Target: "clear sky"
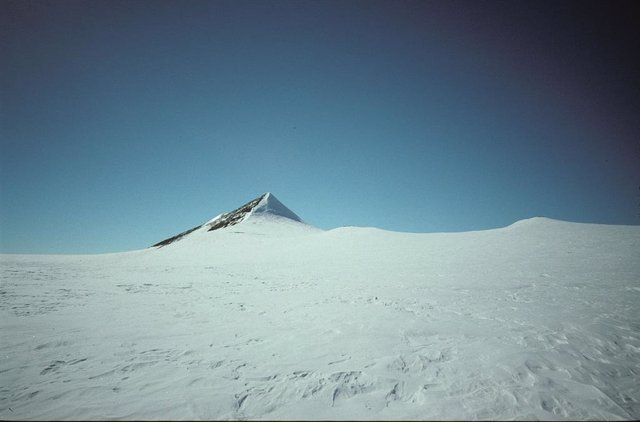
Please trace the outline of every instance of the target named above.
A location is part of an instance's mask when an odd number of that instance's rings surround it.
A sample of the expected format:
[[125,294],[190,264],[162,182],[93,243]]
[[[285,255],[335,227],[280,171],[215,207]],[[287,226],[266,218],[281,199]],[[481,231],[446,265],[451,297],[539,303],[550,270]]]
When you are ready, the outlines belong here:
[[143,248],[270,191],[307,222],[325,229],[349,225],[415,232],[463,231],[501,227],[532,216],[611,224],[640,224],[640,92],[638,59],[640,32],[634,26],[640,19],[631,2],[327,1],[12,1],[0,0],[0,253],[99,253]]

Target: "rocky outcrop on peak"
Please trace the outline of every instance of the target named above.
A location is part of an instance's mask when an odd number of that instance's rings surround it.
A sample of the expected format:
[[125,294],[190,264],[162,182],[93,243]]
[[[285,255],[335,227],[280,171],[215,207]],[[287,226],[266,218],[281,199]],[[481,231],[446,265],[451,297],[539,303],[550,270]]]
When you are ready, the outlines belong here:
[[222,228],[234,225],[244,220],[245,217],[264,199],[267,194],[264,194],[259,197],[228,213],[223,214],[211,222],[206,224],[208,231],[213,231]]
[[208,232],[235,225],[242,221],[260,204],[270,196],[268,192],[230,212],[223,214],[211,221],[202,225],[193,228],[154,244],[152,247],[162,247],[180,240],[198,229],[205,228]]
[[160,247],[165,246],[181,239],[187,235],[202,227],[203,226],[197,226],[174,236],[152,245],[152,247]]

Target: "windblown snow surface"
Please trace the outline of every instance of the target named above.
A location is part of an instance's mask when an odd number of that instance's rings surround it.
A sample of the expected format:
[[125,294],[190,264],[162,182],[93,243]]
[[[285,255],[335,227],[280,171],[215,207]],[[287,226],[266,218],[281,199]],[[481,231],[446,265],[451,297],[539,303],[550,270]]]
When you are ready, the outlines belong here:
[[326,231],[267,213],[256,213],[240,223],[211,232],[202,226],[175,243],[134,252],[91,256],[1,256],[0,315],[0,419],[568,419],[640,419],[640,227],[578,224],[538,218],[522,221],[502,229],[464,233],[414,234],[350,227]]

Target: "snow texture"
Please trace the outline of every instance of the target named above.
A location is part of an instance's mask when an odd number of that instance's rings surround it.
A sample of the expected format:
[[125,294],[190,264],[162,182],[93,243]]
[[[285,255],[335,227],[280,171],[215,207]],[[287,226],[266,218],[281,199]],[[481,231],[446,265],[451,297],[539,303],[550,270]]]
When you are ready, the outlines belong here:
[[234,224],[210,232],[207,223],[165,246],[125,253],[88,256],[0,255],[0,419],[378,419],[581,419],[640,419],[640,227],[579,224],[539,218],[522,221],[502,229],[462,233],[414,234],[353,227],[323,231],[302,223],[271,196],[264,196]]

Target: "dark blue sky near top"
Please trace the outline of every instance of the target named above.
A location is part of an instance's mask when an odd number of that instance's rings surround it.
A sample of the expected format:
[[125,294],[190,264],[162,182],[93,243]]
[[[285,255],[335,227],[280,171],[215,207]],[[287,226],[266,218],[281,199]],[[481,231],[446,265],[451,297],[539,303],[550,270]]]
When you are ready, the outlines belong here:
[[640,84],[638,15],[631,2],[333,1],[0,1],[0,253],[99,253],[143,248],[270,191],[308,223],[326,229],[350,225],[414,232],[466,231],[502,227],[533,216],[607,224],[640,224]]

